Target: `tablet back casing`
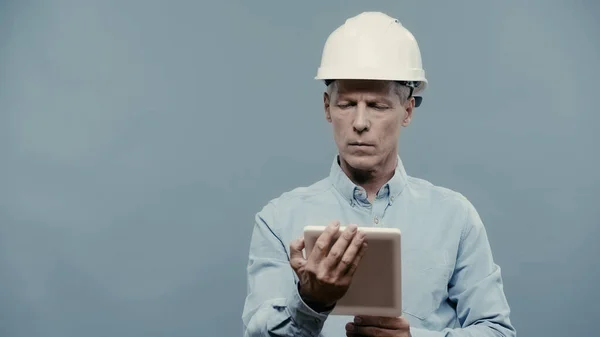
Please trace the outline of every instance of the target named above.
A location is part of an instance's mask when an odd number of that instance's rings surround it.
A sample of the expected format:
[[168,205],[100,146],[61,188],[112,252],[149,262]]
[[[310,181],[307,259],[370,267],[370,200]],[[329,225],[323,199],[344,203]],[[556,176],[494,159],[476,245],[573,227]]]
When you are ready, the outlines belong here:
[[[398,228],[359,227],[359,230],[365,232],[368,248],[355,273],[351,284],[345,296],[340,299],[331,314],[336,315],[369,315],[376,316],[397,317],[402,315],[401,248],[401,234]],[[307,257],[312,250],[317,239],[324,230],[325,226],[307,226],[304,231],[305,241],[305,256]],[[343,231],[345,227],[341,227],[339,233]]]

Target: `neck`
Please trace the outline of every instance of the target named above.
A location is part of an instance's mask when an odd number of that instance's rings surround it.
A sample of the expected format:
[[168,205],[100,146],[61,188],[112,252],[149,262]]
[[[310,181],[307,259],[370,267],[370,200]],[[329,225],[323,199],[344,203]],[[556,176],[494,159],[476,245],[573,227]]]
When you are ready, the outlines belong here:
[[351,167],[345,160],[340,157],[340,166],[343,171],[353,183],[364,188],[367,193],[368,200],[372,202],[383,185],[387,183],[394,175],[397,164],[397,157],[395,156],[386,160],[377,167],[369,170],[361,170]]

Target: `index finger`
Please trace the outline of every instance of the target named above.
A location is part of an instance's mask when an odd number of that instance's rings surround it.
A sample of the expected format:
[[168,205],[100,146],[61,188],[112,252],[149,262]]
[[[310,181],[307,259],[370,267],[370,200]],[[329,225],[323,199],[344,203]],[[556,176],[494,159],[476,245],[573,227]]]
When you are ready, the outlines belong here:
[[391,317],[369,316],[356,316],[354,319],[354,324],[361,326],[369,326],[382,328],[387,329],[394,329],[396,330],[401,329],[405,329],[410,327],[410,325],[406,319],[402,317]]
[[302,267],[306,261],[302,252],[305,246],[304,238],[300,237],[290,243],[289,248],[290,246],[290,264],[294,270],[298,269]]
[[327,258],[325,259],[325,263],[330,267],[336,267],[344,255],[350,243],[353,239],[357,231],[357,225],[351,224],[341,233],[333,245],[332,245]]
[[333,240],[336,234],[338,233],[340,225],[339,221],[332,221],[326,228],[322,234],[318,237],[312,250],[308,258],[315,262],[319,262],[327,256]]

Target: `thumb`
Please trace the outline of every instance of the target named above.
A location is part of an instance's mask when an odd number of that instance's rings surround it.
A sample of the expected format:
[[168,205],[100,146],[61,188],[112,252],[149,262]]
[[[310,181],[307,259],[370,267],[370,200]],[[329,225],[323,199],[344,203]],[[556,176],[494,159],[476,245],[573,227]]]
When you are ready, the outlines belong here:
[[290,243],[290,264],[295,271],[303,267],[306,263],[305,259],[302,252],[305,246],[304,238],[300,237]]

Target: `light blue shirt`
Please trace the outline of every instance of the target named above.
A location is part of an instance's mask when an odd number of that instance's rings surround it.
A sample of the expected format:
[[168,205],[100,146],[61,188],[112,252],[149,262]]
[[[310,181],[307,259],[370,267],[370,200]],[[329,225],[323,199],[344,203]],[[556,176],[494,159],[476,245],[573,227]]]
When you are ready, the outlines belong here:
[[403,316],[410,320],[412,337],[513,337],[517,335],[510,321],[510,309],[504,294],[500,268],[494,261],[483,223],[473,205],[462,194],[407,175],[400,159],[392,179],[380,189],[373,203],[369,202],[364,189],[353,184],[341,169],[336,155],[328,177],[308,187],[296,188],[270,201],[256,216],[251,240],[247,272],[247,295],[242,315],[245,337],[271,336],[344,337],[346,323],[352,321],[354,317],[331,315],[315,312],[302,301],[297,292],[297,278],[289,263],[289,243],[302,235],[305,225],[326,225],[333,220],[339,220],[343,225],[354,223],[360,226],[397,227],[402,231],[403,286]]

